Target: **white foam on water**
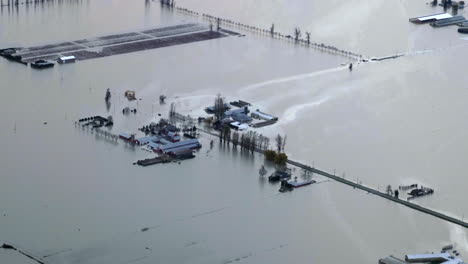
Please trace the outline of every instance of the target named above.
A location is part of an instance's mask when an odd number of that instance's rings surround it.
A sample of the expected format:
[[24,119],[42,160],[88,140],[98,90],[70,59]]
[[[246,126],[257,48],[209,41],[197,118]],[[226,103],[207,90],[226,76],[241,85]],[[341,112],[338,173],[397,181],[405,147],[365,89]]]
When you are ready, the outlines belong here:
[[292,121],[296,120],[298,113],[309,109],[309,108],[318,106],[324,103],[329,100],[329,96],[324,96],[312,102],[296,105],[287,109],[284,114],[280,120],[280,124],[288,123]]
[[341,71],[347,69],[347,66],[340,66],[340,67],[328,69],[320,71],[317,71],[309,73],[296,75],[285,77],[270,80],[253,84],[244,87],[239,90],[240,93],[243,93],[251,91],[251,90],[271,85],[276,84],[294,81],[301,80],[326,74]]

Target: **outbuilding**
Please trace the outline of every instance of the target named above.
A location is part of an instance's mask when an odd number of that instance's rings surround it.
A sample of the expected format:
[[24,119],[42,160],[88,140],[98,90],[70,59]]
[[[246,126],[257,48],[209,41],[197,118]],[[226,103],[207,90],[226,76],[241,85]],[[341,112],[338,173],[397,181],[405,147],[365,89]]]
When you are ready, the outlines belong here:
[[64,57],[59,57],[57,61],[60,63],[71,63],[76,61],[76,57],[74,56],[62,56]]

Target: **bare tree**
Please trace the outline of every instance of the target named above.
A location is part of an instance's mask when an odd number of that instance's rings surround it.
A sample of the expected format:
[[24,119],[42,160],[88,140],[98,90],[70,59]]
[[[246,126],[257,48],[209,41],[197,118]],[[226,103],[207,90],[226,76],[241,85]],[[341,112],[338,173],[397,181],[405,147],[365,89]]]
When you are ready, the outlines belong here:
[[306,40],[308,45],[310,45],[310,37],[311,33],[309,32],[304,33],[306,34]]
[[295,30],[294,34],[295,38],[295,41],[299,41],[299,40],[301,36],[301,32],[300,28],[296,27]]
[[222,94],[218,94],[215,99],[214,110],[215,117],[218,121],[223,119],[226,108],[225,106],[224,99],[221,95]]
[[273,23],[270,28],[270,33],[273,37],[275,32],[275,30],[274,32],[275,28],[275,26]]
[[229,126],[227,125],[225,125],[222,130],[223,130],[223,140],[225,144],[227,140],[227,144],[228,143],[230,142],[231,134],[231,130]]
[[251,131],[249,132],[250,140],[250,149],[252,153],[256,150],[257,146],[257,136],[258,138],[257,132],[253,132]]
[[171,103],[170,107],[169,116],[170,117],[174,117],[176,113],[176,108],[175,103]]
[[279,134],[278,134],[275,139],[277,151],[279,153],[281,152],[283,144],[283,137]]
[[160,105],[161,104],[165,104],[165,102],[166,96],[161,94],[159,98]]
[[258,137],[258,148],[261,150],[263,150],[264,144],[264,136],[261,134],[259,134]]
[[241,134],[240,141],[241,150],[245,148],[245,143],[246,139],[245,134]]
[[232,142],[234,147],[238,147],[237,146],[239,143],[239,133],[237,132],[233,132],[232,135]]
[[393,191],[391,185],[388,185],[386,191],[386,192],[388,195],[393,196]]
[[283,138],[282,145],[281,147],[283,152],[284,152],[287,139],[287,135],[286,134]]
[[264,145],[264,150],[268,150],[270,146],[269,147],[270,143],[270,139],[268,137],[264,137],[265,142]]

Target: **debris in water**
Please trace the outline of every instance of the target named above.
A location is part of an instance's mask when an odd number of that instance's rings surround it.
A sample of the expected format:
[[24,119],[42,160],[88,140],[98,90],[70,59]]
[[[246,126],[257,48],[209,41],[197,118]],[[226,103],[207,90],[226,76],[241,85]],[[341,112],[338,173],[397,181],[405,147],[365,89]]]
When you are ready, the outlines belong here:
[[145,232],[149,230],[149,228],[147,227],[144,228],[143,229],[142,227],[141,232]]

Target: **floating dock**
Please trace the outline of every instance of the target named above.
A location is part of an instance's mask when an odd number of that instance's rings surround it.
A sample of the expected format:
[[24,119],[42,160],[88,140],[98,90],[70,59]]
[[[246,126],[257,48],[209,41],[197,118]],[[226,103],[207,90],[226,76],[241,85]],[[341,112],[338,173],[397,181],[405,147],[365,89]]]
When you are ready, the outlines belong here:
[[197,24],[184,24],[141,31],[118,34],[86,39],[78,40],[25,48],[11,48],[16,52],[12,53],[9,49],[4,49],[9,52],[4,55],[0,52],[1,55],[9,59],[15,58],[15,61],[26,63],[32,63],[39,60],[57,60],[64,57],[73,57],[77,60],[83,60],[103,57],[133,52],[145,50],[172,46],[207,40],[215,39],[229,36],[229,34],[217,31],[212,31],[207,27]]

